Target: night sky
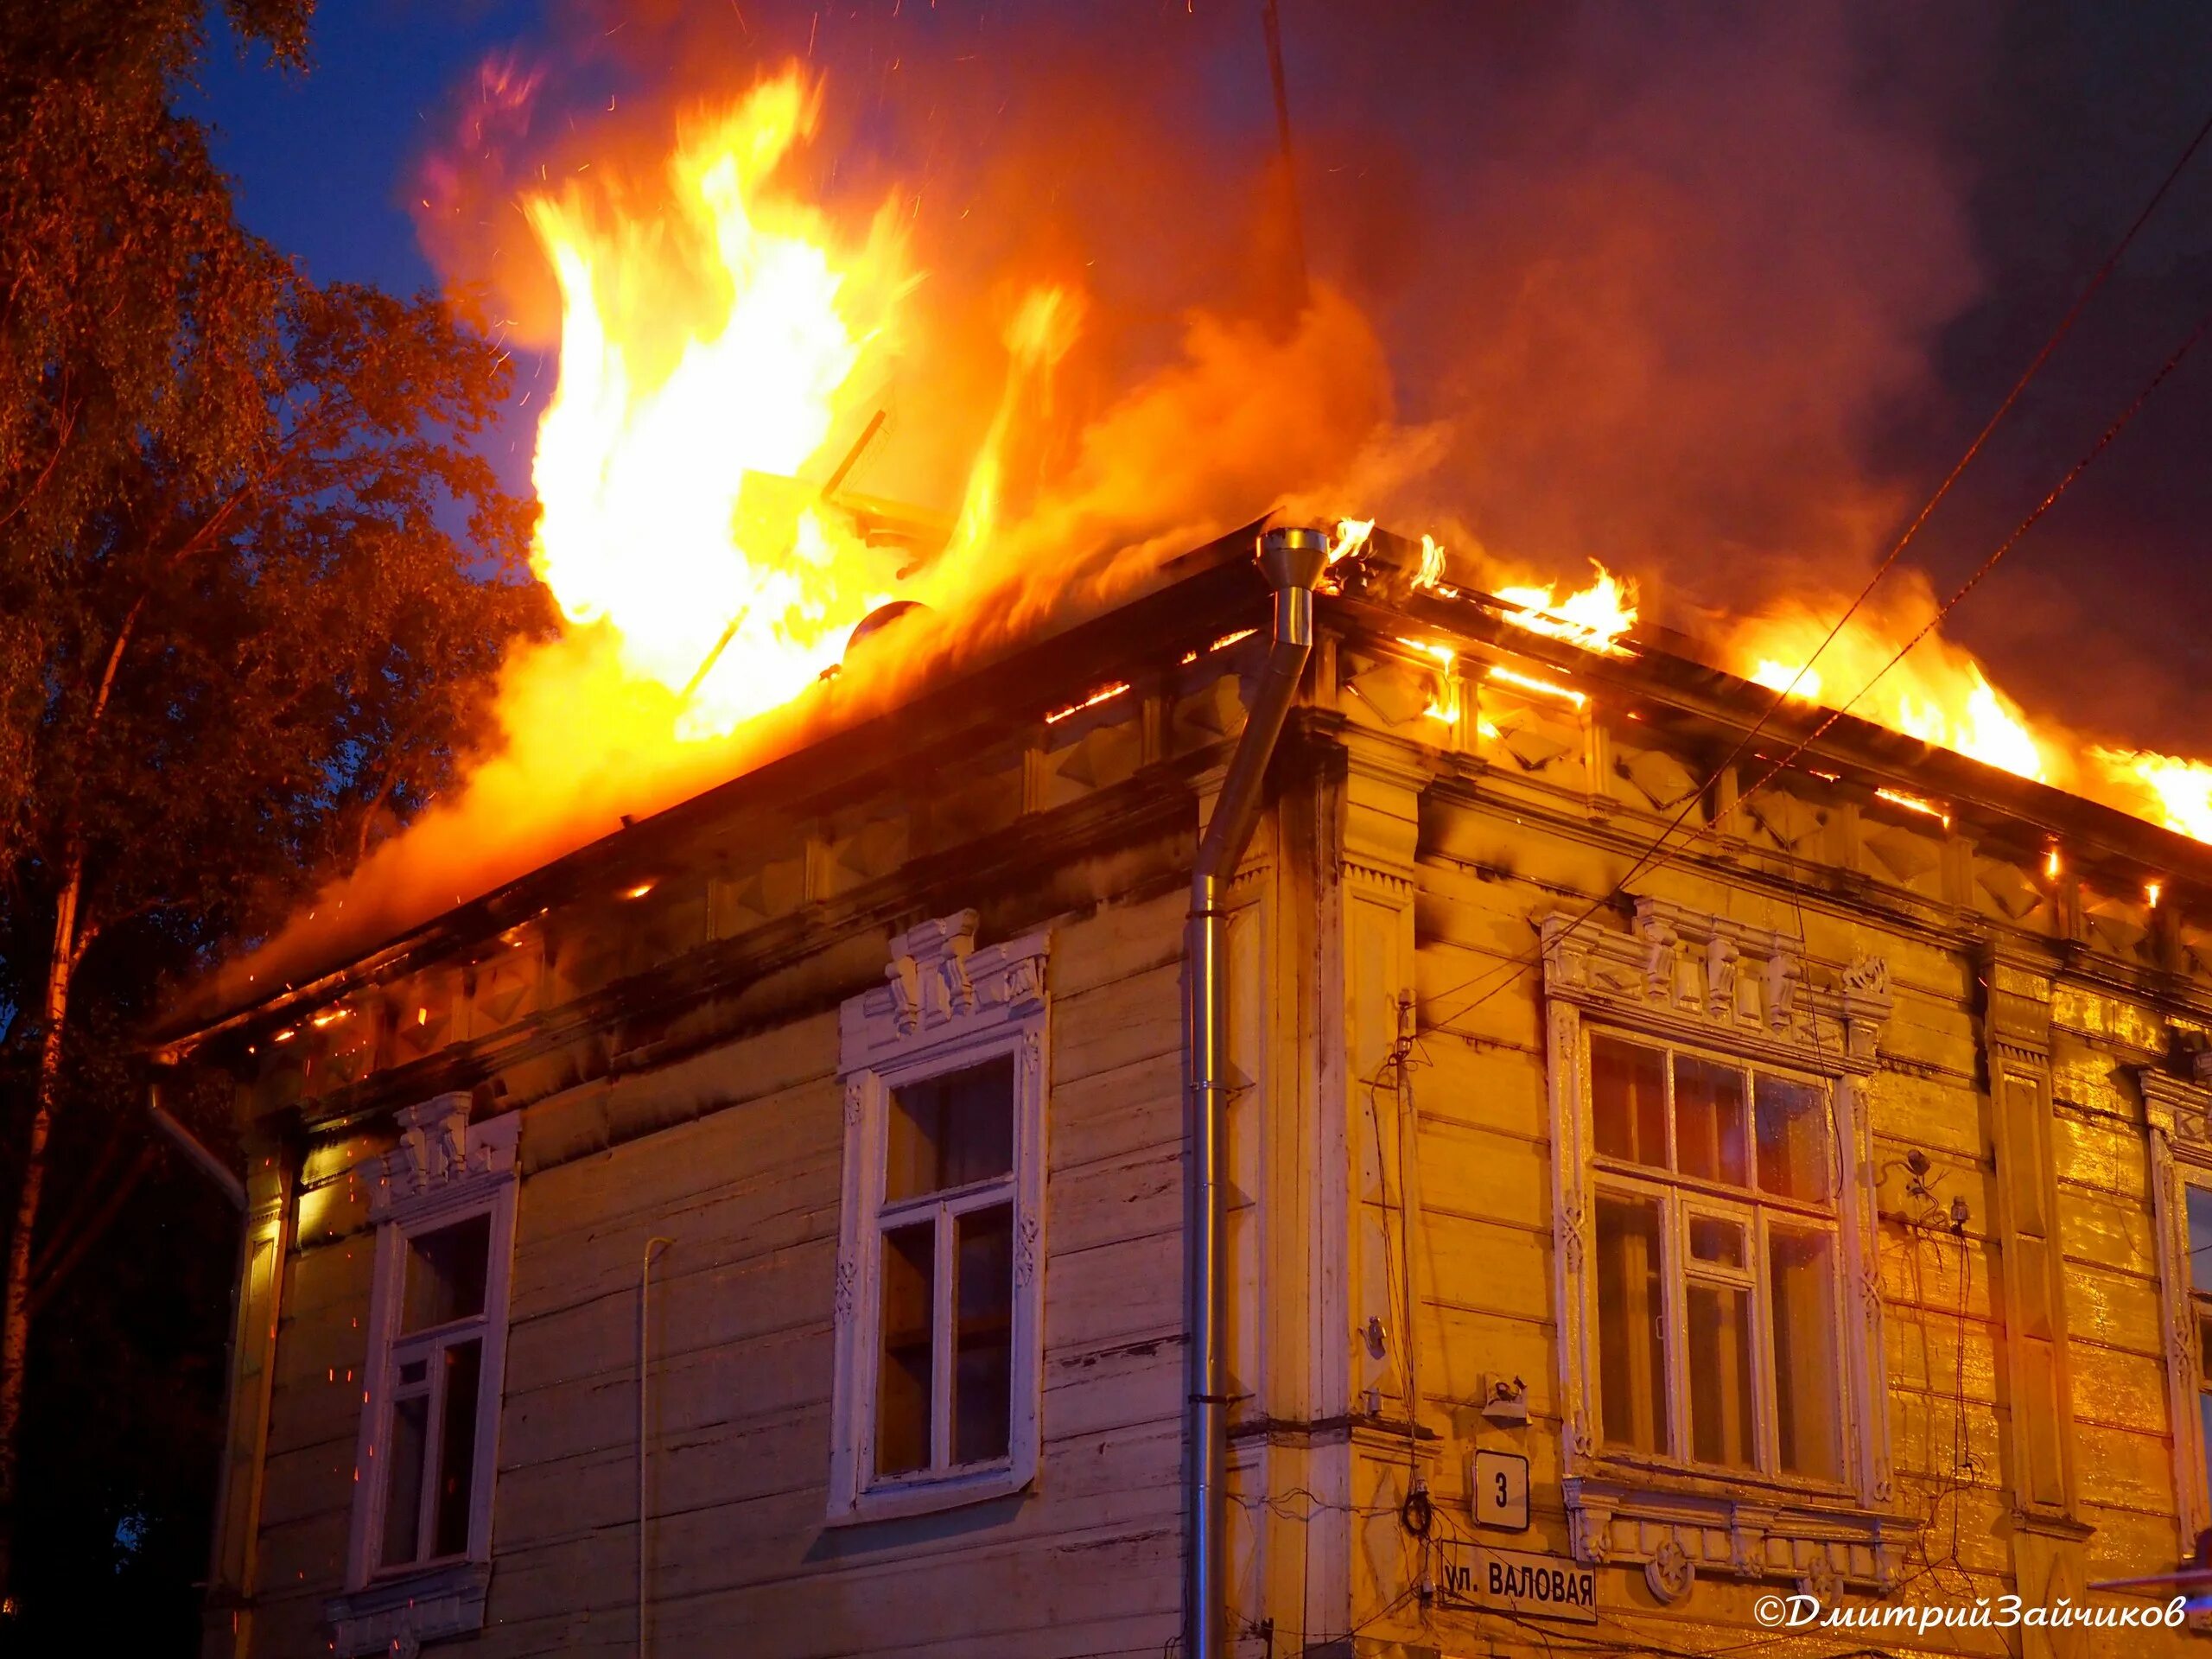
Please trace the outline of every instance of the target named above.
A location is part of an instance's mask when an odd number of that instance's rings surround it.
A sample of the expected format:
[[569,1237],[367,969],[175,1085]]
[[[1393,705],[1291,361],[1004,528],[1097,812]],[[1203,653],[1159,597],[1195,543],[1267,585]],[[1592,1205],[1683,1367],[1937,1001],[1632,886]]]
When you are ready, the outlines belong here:
[[[1654,579],[1671,620],[1808,582],[1845,592],[1943,474],[2212,108],[2212,26],[2191,3],[1749,7],[1284,3],[1285,41],[1312,264],[1366,308],[1389,348],[1401,418],[1457,423],[1435,498],[1493,548],[1571,574],[1581,552]],[[413,289],[456,275],[417,235],[420,169],[449,139],[487,59],[542,70],[543,110],[579,113],[741,88],[759,67],[810,54],[851,110],[839,186],[894,178],[922,185],[921,242],[952,282],[1021,240],[1002,227],[1029,200],[1126,315],[1160,316],[1232,291],[1252,194],[1274,142],[1256,0],[1129,0],[1109,6],[945,0],[852,0],[830,7],[758,0],[326,0],[304,79],[243,65],[219,41],[200,96],[249,225],[324,277]],[[1948,626],[2021,702],[2104,735],[2212,755],[2204,617],[2211,613],[2212,344],[2209,342]],[[2211,143],[1915,553],[1942,588],[1977,563],[2095,438],[2212,304]],[[521,410],[492,449],[523,483],[531,415]],[[1013,155],[1033,156],[1023,196],[993,185]]]

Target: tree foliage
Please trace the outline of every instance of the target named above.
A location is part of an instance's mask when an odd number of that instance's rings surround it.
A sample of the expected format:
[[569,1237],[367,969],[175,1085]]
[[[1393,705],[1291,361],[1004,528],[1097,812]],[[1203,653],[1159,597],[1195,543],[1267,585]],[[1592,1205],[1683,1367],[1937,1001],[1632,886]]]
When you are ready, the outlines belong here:
[[[16,1199],[0,1321],[0,1589],[9,1521],[25,1517],[13,1478],[29,1317],[50,1294],[34,1281],[73,1261],[67,1229],[90,1214],[65,1179],[120,1179],[105,1142],[142,1135],[126,1097],[132,1026],[150,1010],[157,981],[272,921],[302,891],[425,803],[479,734],[483,686],[510,639],[547,623],[539,594],[524,581],[529,515],[470,445],[496,416],[508,385],[505,357],[437,299],[317,283],[238,224],[205,130],[177,110],[177,92],[207,46],[207,0],[47,0],[0,10],[0,1089]],[[230,32],[279,66],[304,67],[311,0],[227,0]],[[40,1203],[49,1158],[60,1160],[51,1206]]]

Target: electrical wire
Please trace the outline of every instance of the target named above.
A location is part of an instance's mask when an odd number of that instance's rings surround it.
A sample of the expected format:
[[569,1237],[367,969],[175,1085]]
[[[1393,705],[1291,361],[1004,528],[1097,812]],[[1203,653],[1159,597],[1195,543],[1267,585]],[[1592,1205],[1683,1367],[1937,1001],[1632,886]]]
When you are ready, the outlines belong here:
[[[1665,862],[1675,855],[1664,848],[1725,772],[1738,760],[1776,715],[1909,545],[2065,339],[2094,295],[2100,291],[2212,131],[2212,114],[2208,114],[2128,227],[2093,274],[1957,462],[1944,477],[1789,683],[1777,690],[1773,701],[1699,787],[1690,791],[1672,819],[1605,894],[1593,900],[1564,931],[1571,934],[1620,895],[1628,882],[1647,868]],[[2202,323],[2092,451],[1937,614],[1937,622],[2026,531],[2115,435],[2202,334],[2205,325]],[[1535,963],[1535,956],[1520,957],[1484,971],[1446,990],[1439,1000],[1456,995],[1500,972],[1507,976],[1498,987],[1484,992],[1465,1007],[1431,1020],[1431,1027],[1439,1027],[1482,1005]],[[1832,726],[1840,709],[1823,722],[1815,738]],[[1875,683],[1871,680],[1851,702],[1855,703]],[[1911,644],[1916,645],[1929,630],[1924,628]],[[1792,758],[1806,746],[1802,742],[1792,753]]]
[[1993,552],[1943,603],[1934,614],[1846,703],[1830,710],[1813,732],[1800,741],[1779,760],[1739,799],[1748,799],[1769,783],[1848,712],[1936,628],[2028,533],[2133,420],[2151,397],[2212,327],[2212,310],[2208,310],[2129,404],[2110,423],[2098,439]]
[[[1827,711],[1824,719],[1733,802],[1732,810],[1741,810],[1872,690],[1878,683],[1936,628],[2054,505],[2133,422],[2157,391],[2212,328],[2212,311],[2208,311],[2094,443],[1968,578],[1940,606],[1926,624],[1845,702]],[[1573,933],[1599,910],[1617,899],[1635,875],[1673,861],[1711,828],[1702,825],[1675,847],[1665,844],[1713,783],[1741,753],[1773,712],[1771,706],[1700,790],[1692,792],[1677,815],[1604,895],[1592,900],[1561,932]],[[1520,955],[1443,993],[1448,997],[1500,974],[1498,982],[1449,1014],[1430,1017],[1432,1029],[1478,1008],[1536,963],[1541,949],[1537,951]]]

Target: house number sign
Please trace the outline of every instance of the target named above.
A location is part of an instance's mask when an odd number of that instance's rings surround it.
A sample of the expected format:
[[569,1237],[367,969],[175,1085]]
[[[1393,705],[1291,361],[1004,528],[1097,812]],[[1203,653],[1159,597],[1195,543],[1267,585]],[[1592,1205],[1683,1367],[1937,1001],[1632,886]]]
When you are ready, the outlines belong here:
[[1529,1464],[1526,1456],[1503,1452],[1478,1450],[1473,1452],[1471,1485],[1473,1519],[1481,1526],[1511,1531],[1526,1531],[1529,1525]]

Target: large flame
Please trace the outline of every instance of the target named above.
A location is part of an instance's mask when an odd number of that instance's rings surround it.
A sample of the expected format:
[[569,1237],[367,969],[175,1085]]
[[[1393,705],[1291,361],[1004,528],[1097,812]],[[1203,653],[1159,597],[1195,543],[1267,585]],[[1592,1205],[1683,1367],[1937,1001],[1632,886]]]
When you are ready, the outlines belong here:
[[1620,649],[1617,641],[1635,626],[1638,613],[1637,584],[1618,577],[1595,560],[1591,561],[1596,579],[1587,587],[1558,598],[1556,584],[1501,587],[1496,596],[1522,608],[1517,614],[1509,614],[1506,620],[1531,631],[1568,640],[1592,651],[1613,654]]
[[1746,678],[1811,702],[1850,702],[1852,714],[2023,777],[2055,782],[2058,765],[2050,746],[2037,738],[2021,708],[1992,685],[1977,660],[1931,633],[1884,672],[1901,643],[1878,623],[1857,617],[1821,649],[1831,626],[1809,610],[1792,610],[1745,620],[1736,630],[1732,646]]
[[865,359],[887,351],[908,276],[891,215],[880,213],[864,240],[843,244],[818,211],[773,189],[778,168],[817,121],[818,93],[796,70],[760,85],[731,110],[687,131],[667,167],[671,213],[634,216],[611,188],[529,197],[524,207],[558,279],[563,302],[559,389],[541,422],[532,475],[543,512],[533,563],[571,623],[608,625],[626,671],[680,695],[679,734],[714,736],[789,698],[838,658],[855,624],[888,594],[897,558],[868,547],[850,520],[797,478],[820,462],[834,435],[857,436]]

